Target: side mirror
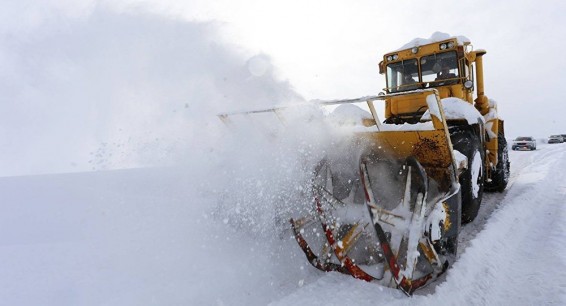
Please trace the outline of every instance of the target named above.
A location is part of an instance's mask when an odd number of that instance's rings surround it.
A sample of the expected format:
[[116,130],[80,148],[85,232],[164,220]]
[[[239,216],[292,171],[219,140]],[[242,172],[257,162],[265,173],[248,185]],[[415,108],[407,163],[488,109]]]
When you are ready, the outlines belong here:
[[473,82],[470,80],[468,80],[464,82],[464,87],[467,89],[471,89],[473,86]]

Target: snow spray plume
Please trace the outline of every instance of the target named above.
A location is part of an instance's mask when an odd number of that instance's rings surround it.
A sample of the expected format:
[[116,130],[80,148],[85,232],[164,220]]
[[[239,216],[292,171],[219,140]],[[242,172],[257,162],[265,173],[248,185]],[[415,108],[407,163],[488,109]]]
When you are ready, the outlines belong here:
[[241,108],[245,109],[270,106],[284,101],[301,100],[288,84],[275,78],[269,57],[262,54],[250,57],[237,49],[222,42],[215,23],[197,23],[142,13],[121,14],[99,7],[71,18],[60,13],[44,18],[35,30],[1,32],[0,59],[0,89],[3,95],[0,105],[0,119],[3,123],[2,144],[5,149],[0,152],[2,175],[30,174],[155,166],[188,163],[202,164],[201,157],[207,155],[218,139],[217,113]]
[[290,229],[288,222],[290,216],[304,215],[312,212],[312,183],[316,175],[315,171],[323,161],[329,162],[333,170],[350,184],[359,179],[359,159],[366,147],[353,137],[352,130],[344,126],[342,111],[338,108],[329,116],[325,115],[322,109],[314,105],[310,107],[297,107],[288,109],[282,114],[276,115],[272,113],[230,116],[230,135],[226,141],[229,152],[224,154],[222,186],[226,189],[220,191],[220,200],[216,215],[226,223],[240,230],[246,230],[255,235],[277,237]]
[[226,135],[226,144],[225,149],[221,183],[224,189],[220,191],[220,200],[217,215],[234,227],[246,230],[256,235],[271,236],[282,228],[288,228],[287,219],[290,210],[308,205],[309,183],[314,166],[324,153],[324,145],[327,141],[327,134],[320,110],[313,107],[300,107],[285,111],[282,115],[284,121],[280,121],[274,113],[260,114],[256,116],[234,116],[230,130]]

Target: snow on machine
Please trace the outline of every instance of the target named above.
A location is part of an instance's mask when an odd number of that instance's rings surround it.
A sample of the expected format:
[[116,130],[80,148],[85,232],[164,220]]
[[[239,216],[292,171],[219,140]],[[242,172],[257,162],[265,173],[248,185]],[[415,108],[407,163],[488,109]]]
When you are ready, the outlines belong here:
[[[435,33],[429,40],[417,39],[398,50],[385,54],[380,66],[380,74],[386,74],[385,94],[348,100],[313,101],[319,105],[339,105],[335,111],[361,103],[367,105],[368,115],[353,119],[345,145],[337,142],[337,149],[329,152],[312,171],[312,205],[290,220],[295,238],[311,265],[323,271],[336,271],[364,280],[398,288],[409,295],[444,273],[456,257],[460,225],[474,220],[478,213],[484,191],[504,191],[509,175],[509,164],[502,120],[498,118],[496,102],[484,96],[482,50],[474,50],[466,37],[451,37],[442,33]],[[380,120],[376,103],[382,103],[384,120]],[[227,115],[223,114],[220,119],[227,120]]]

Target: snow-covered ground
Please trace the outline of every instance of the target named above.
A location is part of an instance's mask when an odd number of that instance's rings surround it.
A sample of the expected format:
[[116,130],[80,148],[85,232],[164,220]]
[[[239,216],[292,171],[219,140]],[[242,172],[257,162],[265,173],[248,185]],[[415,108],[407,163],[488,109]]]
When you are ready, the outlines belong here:
[[[503,193],[486,194],[477,221],[462,228],[459,258],[443,279],[418,292],[410,299],[397,290],[364,282],[336,273],[323,273],[310,266],[289,233],[277,226],[274,201],[256,201],[270,197],[247,193],[281,193],[256,181],[240,194],[234,188],[245,186],[236,175],[218,170],[221,163],[206,168],[195,164],[179,167],[0,178],[1,211],[0,220],[0,302],[5,305],[343,305],[565,305],[566,299],[566,144],[541,145],[537,151],[511,151],[512,181]],[[261,170],[263,160],[255,160]]]

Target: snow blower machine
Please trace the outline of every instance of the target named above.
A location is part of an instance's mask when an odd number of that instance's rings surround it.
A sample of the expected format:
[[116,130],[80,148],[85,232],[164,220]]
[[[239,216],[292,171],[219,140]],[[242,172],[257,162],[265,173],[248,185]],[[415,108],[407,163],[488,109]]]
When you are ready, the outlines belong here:
[[[331,154],[319,164],[314,173],[312,187],[313,199],[310,211],[290,221],[296,239],[311,265],[323,271],[336,271],[367,281],[398,288],[408,295],[441,275],[456,258],[460,225],[473,221],[478,213],[484,191],[503,191],[507,184],[510,168],[502,120],[498,116],[496,103],[484,95],[482,56],[487,53],[483,50],[474,50],[466,37],[448,37],[437,32],[429,41],[415,40],[397,51],[386,54],[380,65],[380,74],[386,74],[386,94],[350,100],[317,101],[321,104],[349,104],[364,101],[372,115],[362,119],[362,126],[352,133],[351,154]],[[384,102],[384,122],[380,123],[375,105],[379,101]]]
[[310,263],[322,271],[337,271],[364,280],[398,288],[410,295],[416,289],[442,274],[455,258],[460,224],[462,190],[458,182],[458,177],[465,168],[466,158],[460,155],[455,156],[452,146],[446,118],[436,88],[366,98],[370,109],[374,109],[375,101],[393,99],[411,99],[424,101],[429,120],[416,123],[399,125],[381,124],[375,119],[363,118],[368,127],[357,130],[348,146],[348,153],[330,154],[316,167],[312,182],[313,202],[312,208],[301,216],[290,220],[295,237]]
[[[336,141],[335,145],[313,170],[310,192],[311,205],[291,218],[290,223],[293,235],[311,265],[322,271],[336,271],[363,280],[397,288],[409,295],[442,275],[457,257],[459,226],[474,220],[478,213],[484,191],[503,191],[506,187],[509,175],[509,163],[502,119],[498,116],[496,103],[484,95],[482,56],[487,53],[483,50],[474,50],[468,39],[436,33],[428,40],[416,39],[398,50],[385,54],[380,65],[380,73],[386,76],[385,94],[348,100],[312,101],[322,106],[333,105],[335,113],[363,114],[351,120],[345,120],[349,132],[345,142]],[[359,103],[368,111],[350,111]],[[220,115],[220,119],[227,120],[227,115]],[[383,108],[376,108],[377,103],[383,104]]]

